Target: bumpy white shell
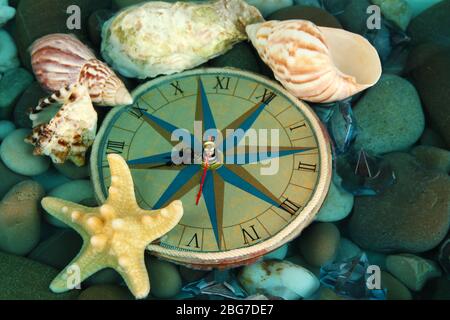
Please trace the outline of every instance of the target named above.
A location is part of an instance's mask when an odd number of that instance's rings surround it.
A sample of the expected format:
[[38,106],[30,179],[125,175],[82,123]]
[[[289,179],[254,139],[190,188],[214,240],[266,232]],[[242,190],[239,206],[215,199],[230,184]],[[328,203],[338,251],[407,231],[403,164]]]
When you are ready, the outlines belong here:
[[252,23],[263,21],[262,16],[256,8],[249,5],[244,0],[219,0],[199,3],[180,2],[172,3],[153,1],[137,5],[120,12],[103,25],[102,38],[102,54],[104,58],[115,70],[128,77],[145,78],[165,74],[171,74],[195,67],[218,55],[222,54],[232,48],[233,44],[246,39],[245,26]]
[[270,21],[247,26],[246,30],[249,38],[264,62],[272,69],[277,80],[289,91],[297,97],[303,100],[319,103],[329,103],[345,99],[372,86],[379,80],[382,71],[380,59],[376,50],[366,39],[359,35],[339,29],[320,27],[309,21],[303,20],[287,20],[285,21]]
[[79,83],[86,85],[88,89],[93,102],[99,105],[111,106],[132,104],[132,100],[131,96],[121,80],[117,76],[107,65],[96,58],[93,52],[73,35],[61,34],[52,34],[43,37],[34,42],[31,48],[31,59],[33,70],[37,79],[43,88],[51,92],[56,92],[71,85]]
[[34,128],[31,136],[26,141],[35,146],[34,155],[46,155],[50,157],[54,163],[63,163],[67,160],[70,160],[78,166],[83,166],[85,163],[85,154],[88,148],[93,144],[97,128],[97,114],[93,107],[87,87],[83,85],[77,85],[72,87],[72,91],[67,96],[67,100],[51,121],[47,124],[43,124]]

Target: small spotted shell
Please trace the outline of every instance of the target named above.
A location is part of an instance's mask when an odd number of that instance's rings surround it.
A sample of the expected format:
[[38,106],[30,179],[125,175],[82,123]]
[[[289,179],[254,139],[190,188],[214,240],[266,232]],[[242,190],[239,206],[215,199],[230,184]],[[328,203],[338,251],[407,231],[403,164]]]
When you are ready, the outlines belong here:
[[264,62],[272,69],[277,80],[289,91],[300,99],[317,103],[329,103],[345,99],[372,86],[379,80],[382,71],[380,59],[376,50],[368,41],[361,36],[344,30],[332,28],[320,27],[309,21],[303,20],[291,20],[279,21],[275,20],[246,26],[246,30],[249,38]]
[[85,163],[85,154],[87,150],[94,142],[97,126],[97,114],[93,107],[88,89],[85,85],[73,85],[70,92],[66,96],[63,106],[61,108],[48,124],[42,124],[34,128],[31,136],[26,139],[27,142],[35,146],[34,155],[46,155],[50,157],[54,163],[63,163],[67,160],[70,160],[78,166],[83,166]]
[[34,42],[31,47],[31,61],[34,72],[38,81],[43,88],[51,92],[55,92],[71,85],[79,83],[87,86],[90,95],[93,102],[99,105],[107,106],[126,105],[132,103],[132,98],[122,81],[117,76],[107,65],[96,58],[93,52],[73,35],[61,34],[50,34],[39,39]]

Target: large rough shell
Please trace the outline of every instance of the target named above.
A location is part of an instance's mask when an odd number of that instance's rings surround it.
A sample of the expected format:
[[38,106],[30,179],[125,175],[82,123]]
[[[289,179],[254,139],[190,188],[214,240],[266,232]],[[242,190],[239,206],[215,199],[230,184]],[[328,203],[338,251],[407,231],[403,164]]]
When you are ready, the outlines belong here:
[[246,39],[245,26],[252,23],[263,21],[262,16],[256,8],[248,5],[244,0],[218,0],[213,2],[193,3],[180,2],[170,3],[153,1],[128,8],[109,20],[103,27],[102,36],[102,54],[104,58],[115,70],[128,77],[145,78],[165,74],[171,74],[195,67],[227,51],[236,43]]
[[85,154],[87,150],[94,142],[97,126],[97,114],[93,107],[87,87],[83,85],[72,86],[72,90],[66,101],[53,119],[47,124],[43,124],[33,129],[33,133],[26,141],[35,146],[34,155],[49,155],[54,163],[63,163],[67,160],[70,160],[78,166],[83,166],[85,163]]
[[56,92],[71,85],[79,83],[87,85],[90,94],[93,102],[97,104],[110,106],[123,105],[132,103],[131,96],[121,80],[117,76],[107,65],[97,59],[92,51],[74,36],[65,34],[51,34],[38,39],[31,47],[31,59],[33,70],[37,79],[43,88],[51,92]]
[[270,21],[251,25],[246,28],[248,36],[264,62],[272,69],[276,78],[289,91],[297,97],[303,100],[319,103],[327,103],[342,100],[351,96],[372,86],[379,80],[382,71],[380,59],[376,50],[367,40],[356,34],[339,29],[318,27],[310,21],[302,20],[288,20],[284,21]]

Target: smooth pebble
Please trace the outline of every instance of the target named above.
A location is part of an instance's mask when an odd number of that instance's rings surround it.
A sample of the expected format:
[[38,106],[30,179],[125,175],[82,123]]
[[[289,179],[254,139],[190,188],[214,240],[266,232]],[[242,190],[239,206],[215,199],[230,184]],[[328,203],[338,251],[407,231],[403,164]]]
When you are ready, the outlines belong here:
[[146,258],[147,269],[149,274],[151,286],[151,295],[156,298],[165,299],[173,298],[175,296],[180,292],[182,284],[182,280],[179,272],[177,268],[174,264],[154,258]]
[[289,244],[286,244],[268,254],[264,255],[264,260],[283,260],[286,256],[288,252],[289,246]]
[[4,253],[0,251],[0,281],[1,285],[0,296],[0,300],[66,300],[75,299],[80,293],[76,290],[72,290],[68,292],[56,294],[49,291],[49,285],[59,272],[58,270],[26,258],[21,257]]
[[16,129],[15,125],[11,121],[5,120],[0,120],[0,142],[8,135]]
[[362,253],[361,249],[354,243],[350,240],[346,238],[341,238],[340,240],[335,259],[338,262],[347,261],[358,256]]
[[412,253],[428,251],[437,246],[446,237],[450,223],[450,179],[447,174],[424,168],[412,155],[405,153],[392,153],[384,156],[385,160],[390,164],[396,176],[396,182],[382,193],[375,196],[365,196],[355,197],[354,211],[349,222],[350,239],[363,248],[379,252],[389,253],[402,251]]
[[358,132],[355,143],[355,149],[364,148],[367,152],[375,154],[381,154],[396,151],[400,151],[411,147],[421,136],[425,127],[425,119],[418,93],[412,84],[403,78],[393,75],[383,75],[377,84],[366,93],[356,105],[354,109],[354,115],[357,120]]
[[50,167],[50,159],[47,157],[33,155],[33,146],[24,141],[26,137],[28,137],[31,131],[27,129],[17,129],[8,135],[4,140],[0,147],[0,156],[6,166],[11,170],[19,174],[29,176],[35,176],[44,173]]
[[[6,30],[0,29],[0,73],[3,73],[11,69],[18,68],[20,64],[17,54],[17,49],[13,39]],[[0,26],[1,24],[1,6],[0,8]]]
[[133,297],[129,290],[125,287],[120,286],[116,285],[96,285],[88,288],[82,291],[78,297],[78,300],[133,300]]
[[13,108],[20,96],[25,90],[33,81],[33,76],[29,72],[22,68],[14,68],[7,71],[0,80],[0,119],[9,119],[12,113]]
[[287,261],[270,260],[266,260],[242,268],[238,276],[239,281],[249,295],[260,293],[271,296],[280,297],[287,300],[295,300],[303,298],[308,298],[314,294],[319,288],[320,284],[316,276],[308,270],[302,267]]
[[320,267],[332,262],[336,255],[336,253],[340,239],[340,233],[338,228],[332,223],[314,223],[303,231],[298,241],[300,252],[307,262],[313,266]]
[[383,271],[381,273],[381,287],[386,290],[387,296],[386,295],[387,300],[412,300],[412,295],[408,288],[400,282],[400,281],[387,272]]
[[[8,5],[8,0],[0,0],[0,28],[4,26],[9,20],[13,19],[16,13],[16,11],[14,7]],[[1,44],[1,40],[0,42]]]
[[316,217],[316,221],[323,222],[334,222],[339,221],[346,218],[350,213],[353,207],[354,200],[354,196],[350,193],[346,191],[340,186],[342,179],[336,174],[335,174],[329,190],[325,200]]
[[254,6],[259,9],[264,18],[265,17],[266,17],[272,13],[282,8],[292,6],[293,4],[293,0],[246,0],[246,2],[253,6]]
[[18,255],[26,255],[38,244],[40,237],[40,227],[41,221],[40,200],[44,197],[45,193],[42,187],[38,183],[28,180],[19,183],[10,190],[4,197],[0,203],[0,249],[6,252]]
[[[49,192],[49,196],[58,198],[76,203],[84,204],[91,203],[95,198],[93,187],[89,180],[74,180],[76,181],[71,181],[57,187]],[[50,215],[46,214],[46,218],[49,223],[55,226],[64,228],[68,226],[67,225]]]
[[420,291],[429,279],[435,278],[441,276],[441,271],[438,265],[433,261],[410,254],[399,254],[397,255],[391,255],[387,257],[386,262],[387,270],[411,290],[416,291]]

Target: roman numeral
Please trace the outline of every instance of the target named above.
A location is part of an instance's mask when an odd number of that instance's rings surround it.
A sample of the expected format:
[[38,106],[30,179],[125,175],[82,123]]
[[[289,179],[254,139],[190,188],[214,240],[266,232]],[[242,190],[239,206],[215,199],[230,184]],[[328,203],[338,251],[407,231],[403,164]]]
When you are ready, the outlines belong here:
[[274,99],[278,96],[273,92],[265,88],[264,91],[263,95],[257,97],[255,98],[260,99],[260,101],[266,104],[267,105]]
[[280,206],[280,208],[292,215],[295,215],[301,207],[301,206],[295,203],[288,199],[286,199]]
[[138,119],[139,119],[143,116],[144,112],[147,112],[148,110],[144,108],[140,108],[139,105],[138,106],[134,106],[130,108],[129,112],[130,114]]
[[175,90],[174,95],[177,96],[179,94],[183,95],[184,91],[182,90],[180,86],[179,81],[176,81],[171,83],[171,86],[175,88]]
[[315,172],[317,169],[317,165],[315,164],[311,164],[299,162],[298,170],[301,171]]
[[122,154],[125,146],[125,142],[116,141],[112,140],[108,140],[107,145],[107,149],[106,154]]
[[[244,228],[242,228],[242,233],[244,241],[244,244],[250,244],[248,243],[256,241],[260,239],[260,237],[255,229],[255,226],[253,225],[251,226],[250,227],[251,231],[250,229],[249,231]],[[250,242],[249,241],[250,239]]]
[[306,123],[304,122],[299,122],[295,124],[294,124],[288,128],[292,131],[290,132],[293,132],[295,130],[305,127],[306,127]]
[[227,90],[229,89],[230,80],[230,77],[221,77],[217,76],[216,79],[217,79],[217,83],[215,87],[212,89],[216,89]]
[[191,247],[191,245],[194,241],[194,247],[196,248],[200,248],[199,245],[198,239],[198,235],[196,232],[193,237],[191,239],[187,245],[189,247]]

